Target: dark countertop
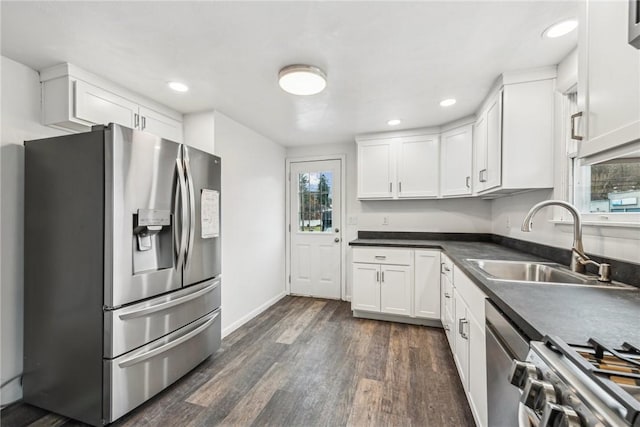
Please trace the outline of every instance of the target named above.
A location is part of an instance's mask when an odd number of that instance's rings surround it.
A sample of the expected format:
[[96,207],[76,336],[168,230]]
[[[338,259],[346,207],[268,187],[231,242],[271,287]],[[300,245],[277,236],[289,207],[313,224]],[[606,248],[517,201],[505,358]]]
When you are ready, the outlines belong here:
[[349,243],[352,246],[371,246],[417,248],[441,248],[463,272],[478,285],[493,303],[502,311],[532,340],[539,340],[545,335],[557,335],[569,344],[585,344],[589,338],[596,338],[609,345],[619,347],[625,340],[640,346],[640,289],[636,288],[625,290],[580,286],[552,285],[537,283],[524,283],[490,280],[475,269],[467,259],[488,259],[534,261],[549,261],[549,260],[492,243],[480,242],[438,240],[367,239],[357,239]]

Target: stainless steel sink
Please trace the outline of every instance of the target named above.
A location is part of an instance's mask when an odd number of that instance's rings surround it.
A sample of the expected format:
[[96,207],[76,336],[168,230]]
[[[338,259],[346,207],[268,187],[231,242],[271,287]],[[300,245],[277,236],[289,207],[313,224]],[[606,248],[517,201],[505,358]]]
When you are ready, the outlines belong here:
[[499,281],[539,283],[565,285],[584,286],[591,286],[627,289],[631,288],[630,286],[615,282],[611,283],[601,282],[594,276],[589,276],[572,272],[562,265],[554,263],[536,262],[492,260],[474,259],[468,259],[472,264],[476,268],[488,278]]

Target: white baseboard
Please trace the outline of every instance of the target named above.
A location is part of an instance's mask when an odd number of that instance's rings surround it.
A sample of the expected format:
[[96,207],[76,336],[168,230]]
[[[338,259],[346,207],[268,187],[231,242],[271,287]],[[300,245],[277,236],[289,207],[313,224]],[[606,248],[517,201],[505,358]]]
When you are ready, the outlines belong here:
[[[276,303],[288,294],[286,292],[282,292],[273,298],[269,300],[236,321],[222,330],[222,338],[223,338],[230,334],[243,325]],[[224,315],[224,308],[223,310],[223,317]]]

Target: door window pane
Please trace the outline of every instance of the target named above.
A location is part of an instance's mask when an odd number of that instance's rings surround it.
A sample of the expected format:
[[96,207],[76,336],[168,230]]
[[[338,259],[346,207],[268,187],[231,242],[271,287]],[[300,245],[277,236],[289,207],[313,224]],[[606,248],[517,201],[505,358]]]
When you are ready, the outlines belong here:
[[331,171],[326,171],[322,172],[306,172],[298,174],[298,232],[327,232],[331,231],[332,225],[332,205],[333,183],[333,175]]

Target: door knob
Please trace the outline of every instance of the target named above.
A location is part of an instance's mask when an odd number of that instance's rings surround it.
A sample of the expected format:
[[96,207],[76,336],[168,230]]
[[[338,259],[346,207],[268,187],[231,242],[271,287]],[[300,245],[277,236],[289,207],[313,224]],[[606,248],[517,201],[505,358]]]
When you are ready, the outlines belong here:
[[334,240],[336,243],[339,242],[340,242],[340,238],[336,237]]

